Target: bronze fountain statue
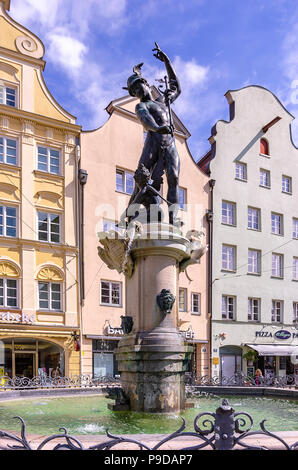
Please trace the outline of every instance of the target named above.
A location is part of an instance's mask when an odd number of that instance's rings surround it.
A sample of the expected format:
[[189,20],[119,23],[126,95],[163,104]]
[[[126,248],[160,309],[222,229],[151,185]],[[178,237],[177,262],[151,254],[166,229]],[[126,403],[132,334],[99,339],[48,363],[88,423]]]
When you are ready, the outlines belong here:
[[166,174],[168,189],[166,201],[169,207],[169,224],[180,226],[181,222],[177,217],[179,206],[179,182],[180,160],[175,144],[173,118],[170,105],[181,93],[179,81],[169,58],[155,42],[154,56],[165,64],[167,75],[163,80],[158,80],[167,87],[162,92],[159,85],[161,93],[157,100],[153,98],[151,89],[148,83],[141,73],[142,62],[133,68],[134,74],[129,77],[125,88],[131,96],[138,97],[140,101],[136,106],[136,114],[147,134],[143,149],[135,175],[136,184],[127,209],[121,217],[119,225],[123,227],[125,218],[129,222],[138,216],[137,212],[140,205],[144,205],[148,215],[147,222],[151,221],[149,215],[150,206],[158,206],[161,186],[163,182],[162,175]]

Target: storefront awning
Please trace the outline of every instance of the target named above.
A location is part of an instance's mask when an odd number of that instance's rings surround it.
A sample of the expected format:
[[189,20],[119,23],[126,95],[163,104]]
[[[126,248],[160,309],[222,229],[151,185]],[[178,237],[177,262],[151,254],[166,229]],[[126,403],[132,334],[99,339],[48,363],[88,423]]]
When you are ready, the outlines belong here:
[[259,353],[260,356],[287,356],[298,355],[298,346],[284,345],[265,345],[247,344],[247,346],[255,350]]

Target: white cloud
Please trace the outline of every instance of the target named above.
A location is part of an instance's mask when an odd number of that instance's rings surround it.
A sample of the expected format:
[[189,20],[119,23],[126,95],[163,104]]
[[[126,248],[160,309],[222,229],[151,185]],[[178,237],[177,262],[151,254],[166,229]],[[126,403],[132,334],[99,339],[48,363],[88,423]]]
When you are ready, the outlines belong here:
[[76,0],[13,0],[11,7],[11,13],[14,19],[23,24],[37,25],[41,25],[48,30],[54,27],[64,27],[77,33],[86,35],[89,29],[88,24],[101,21],[104,25],[107,32],[120,26],[125,17],[126,11],[126,0],[87,0],[83,2]]
[[60,31],[57,30],[46,35],[49,43],[48,51],[47,49],[49,59],[53,62],[57,62],[71,74],[73,72],[79,69],[83,66],[84,62],[84,58],[88,50],[87,46],[77,39],[68,35]]
[[284,75],[291,80],[298,79],[298,45],[297,41],[298,31],[298,22],[292,26],[288,31],[285,37],[283,46],[284,54]]
[[298,111],[297,94],[298,72],[298,45],[297,41],[298,31],[298,10],[297,14],[293,16],[292,23],[288,24],[287,27],[283,43],[282,52],[283,52],[282,73],[284,78],[281,82],[278,94],[283,103],[291,114],[295,116],[295,120],[291,123],[291,129],[293,141],[298,146]]
[[[117,77],[110,72],[107,60],[102,57],[100,63],[95,63],[94,52],[90,45],[90,34],[97,34],[110,36],[119,32],[127,20],[126,8],[128,0],[87,0],[82,2],[77,0],[13,0],[11,7],[11,16],[17,21],[25,26],[41,38],[46,47],[46,59],[53,66],[67,75],[65,83],[77,103],[75,105],[80,113],[84,110],[79,108],[79,102],[83,108],[87,108],[90,115],[88,119],[89,125],[96,127],[107,117],[104,108],[108,105],[108,100],[117,96],[116,88],[120,88],[116,81]],[[104,42],[99,44],[96,52],[100,55],[100,51],[104,51]],[[120,81],[124,86],[126,82],[124,78]]]
[[185,86],[190,87],[199,86],[205,83],[209,71],[209,67],[203,66],[199,64],[198,65],[194,59],[190,61],[183,61],[178,55],[174,60],[173,65],[176,70],[181,82],[185,84]]
[[[124,68],[130,59],[124,55],[119,67],[120,72],[116,72],[112,49],[107,55],[105,39],[106,35],[115,37],[115,48],[119,37],[137,20],[140,24],[140,10],[136,11],[129,10],[130,3],[125,0],[87,0],[83,2],[76,0],[13,0],[11,7],[11,16],[39,36],[46,46],[46,59],[57,71],[65,75],[65,85],[68,89],[67,97],[72,96],[70,113],[86,116],[85,126],[89,128],[99,127],[105,120],[107,115],[104,109],[111,100],[124,94],[122,87],[126,85],[127,77],[133,72]],[[210,70],[210,66],[200,64],[194,59],[184,60],[178,56],[173,61],[174,67],[181,82],[182,91],[173,108],[179,117],[196,129],[206,120],[211,121],[218,110],[219,106],[215,96],[208,93],[208,82],[215,79],[216,70]],[[144,65],[143,73],[151,85],[159,86],[155,79],[165,77],[165,66],[155,58]],[[155,0],[139,6],[147,11],[144,17],[148,19],[148,8],[157,12],[160,7],[160,1]],[[91,37],[99,37],[95,52],[91,45]],[[170,5],[170,0],[162,0],[164,6]],[[196,148],[205,147],[200,141]],[[65,101],[62,106],[67,107]]]
[[50,0],[52,1],[44,0],[13,0],[11,4],[11,14],[14,19],[22,24],[29,25],[39,24],[46,25],[47,28],[51,28],[56,24],[57,20],[58,12],[58,7],[61,0]]
[[183,117],[187,117],[191,109],[198,107],[200,102],[202,89],[206,83],[209,73],[209,67],[200,65],[193,59],[189,61],[185,61],[178,56],[176,56],[173,62],[173,65],[181,85],[181,94],[175,103],[175,112]]

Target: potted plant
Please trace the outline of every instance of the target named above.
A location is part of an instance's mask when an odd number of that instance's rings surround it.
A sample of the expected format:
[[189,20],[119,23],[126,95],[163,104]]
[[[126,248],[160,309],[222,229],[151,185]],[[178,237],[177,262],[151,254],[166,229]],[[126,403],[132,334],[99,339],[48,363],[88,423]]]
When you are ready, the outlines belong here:
[[242,357],[247,360],[248,365],[253,365],[253,363],[257,360],[258,356],[258,355],[257,351],[253,350],[254,349],[249,349]]

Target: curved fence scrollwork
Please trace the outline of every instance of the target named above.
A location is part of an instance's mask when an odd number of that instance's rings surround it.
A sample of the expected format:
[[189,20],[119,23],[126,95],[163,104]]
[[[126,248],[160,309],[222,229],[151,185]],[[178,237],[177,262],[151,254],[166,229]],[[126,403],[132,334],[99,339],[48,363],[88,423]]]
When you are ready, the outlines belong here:
[[190,375],[187,376],[186,382],[188,385],[209,386],[226,386],[257,387],[277,387],[282,388],[291,387],[295,387],[296,383],[294,374],[290,374],[282,376],[254,377],[246,375],[242,373],[238,373],[228,377],[226,376],[211,376],[207,375],[199,377],[195,377]]
[[[53,377],[42,375],[30,378],[26,377],[18,377],[0,376],[0,389],[6,390],[50,388],[72,388],[103,387],[109,385],[120,385],[120,376],[113,377],[111,376],[91,377],[93,376],[86,374],[84,375],[74,375],[70,377],[65,376]],[[297,386],[294,374],[282,376],[258,377],[245,376],[247,375],[240,373],[229,377],[223,376],[211,376],[207,375],[199,377],[195,377],[189,374],[186,375],[186,385],[196,386],[210,386],[215,387],[219,386],[232,387],[266,387],[289,388]]]
[[117,385],[121,382],[119,377],[104,376],[100,377],[92,377],[89,375],[75,375],[70,377],[64,376],[52,377],[43,375],[30,378],[26,377],[16,377],[0,376],[0,389],[7,390],[32,389],[55,388],[70,388],[105,387],[108,385]]
[[[5,431],[0,431],[0,449],[11,450],[100,450],[120,449],[123,443],[131,443],[139,450],[162,450],[163,445],[182,437],[187,437],[190,444],[186,447],[180,446],[179,450],[192,451],[203,449],[210,450],[267,450],[273,447],[285,450],[298,450],[298,441],[290,444],[278,435],[271,432],[265,427],[265,420],[260,423],[260,430],[253,431],[254,420],[247,412],[234,412],[227,399],[223,399],[221,404],[214,413],[210,412],[200,413],[194,420],[194,432],[185,432],[186,424],[182,417],[182,423],[177,431],[165,437],[152,447],[137,439],[133,439],[128,436],[116,436],[106,431],[106,441],[87,447],[76,437],[69,435],[65,428],[60,428],[58,433],[46,438],[33,448],[27,437],[25,421],[20,417],[15,417],[21,422],[21,432],[19,437]],[[270,438],[269,447],[265,445],[266,438]],[[259,445],[260,436],[264,441]],[[258,440],[250,439],[257,436]],[[178,450],[176,443],[175,449]]]

